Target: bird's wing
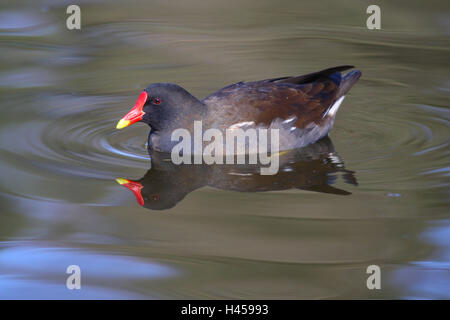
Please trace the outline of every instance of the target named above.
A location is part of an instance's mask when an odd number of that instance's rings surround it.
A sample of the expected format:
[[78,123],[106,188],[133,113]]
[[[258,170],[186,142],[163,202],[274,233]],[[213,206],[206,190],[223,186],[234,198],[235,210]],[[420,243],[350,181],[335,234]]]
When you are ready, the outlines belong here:
[[285,120],[296,117],[295,124],[296,128],[304,128],[313,122],[320,123],[327,111],[339,97],[341,81],[341,71],[351,68],[350,66],[341,66],[305,75],[294,77],[285,77],[252,82],[242,82],[231,85],[220,90],[204,99],[204,103],[216,109],[219,116],[223,116],[234,121],[253,121],[257,124],[263,124],[268,125],[277,118]]

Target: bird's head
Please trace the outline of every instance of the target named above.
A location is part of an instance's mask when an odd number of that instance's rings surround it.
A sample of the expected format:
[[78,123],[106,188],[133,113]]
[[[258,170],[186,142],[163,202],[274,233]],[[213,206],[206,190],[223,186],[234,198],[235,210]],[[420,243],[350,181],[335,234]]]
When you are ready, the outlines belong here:
[[149,86],[141,92],[134,106],[118,123],[116,128],[121,129],[137,122],[143,122],[148,124],[153,130],[172,129],[176,127],[182,127],[182,121],[192,115],[198,112],[202,112],[204,104],[197,99],[184,89],[176,84],[166,83],[156,83]]

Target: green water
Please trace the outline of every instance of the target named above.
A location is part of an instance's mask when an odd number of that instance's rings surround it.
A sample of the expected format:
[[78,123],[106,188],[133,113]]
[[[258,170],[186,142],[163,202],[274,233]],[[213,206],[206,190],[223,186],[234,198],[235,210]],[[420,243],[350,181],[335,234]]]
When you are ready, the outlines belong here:
[[[449,122],[450,62],[450,5],[442,1],[401,1],[381,3],[382,30],[367,30],[366,25],[368,1],[181,1],[80,1],[82,19],[81,30],[66,30],[66,2],[36,1],[3,1],[0,6],[0,298],[291,298],[450,298]],[[154,82],[177,82],[199,99],[230,83],[307,73],[342,64],[353,64],[364,74],[342,104],[328,141],[309,149],[310,157],[292,159],[293,172],[268,181],[236,174],[240,169],[177,169],[164,162],[151,165],[145,145],[149,128],[141,123],[117,132],[115,124],[133,105],[142,89]],[[164,200],[170,198],[162,211],[139,206],[133,194],[114,180],[119,177],[140,181]],[[366,289],[366,267],[379,264],[382,275],[382,290]],[[66,290],[66,267],[80,265],[82,290]],[[338,195],[329,188],[345,191]]]

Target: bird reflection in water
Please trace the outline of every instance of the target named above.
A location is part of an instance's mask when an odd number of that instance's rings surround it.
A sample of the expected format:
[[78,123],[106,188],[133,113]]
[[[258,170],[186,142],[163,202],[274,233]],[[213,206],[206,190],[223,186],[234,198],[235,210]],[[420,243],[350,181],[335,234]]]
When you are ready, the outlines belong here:
[[172,208],[191,192],[202,187],[209,186],[217,189],[244,192],[259,192],[298,189],[340,195],[350,195],[350,192],[333,187],[339,172],[345,182],[352,185],[358,185],[353,171],[345,170],[343,162],[336,152],[330,138],[325,138],[309,146],[280,153],[278,174],[272,175],[260,175],[260,165],[238,164],[233,165],[225,164],[210,165],[204,164],[184,164],[176,165],[172,163],[169,153],[162,153],[149,150],[151,161],[151,167],[141,179],[135,181],[122,178],[115,180],[120,184],[133,192],[139,205],[152,210],[164,210]]

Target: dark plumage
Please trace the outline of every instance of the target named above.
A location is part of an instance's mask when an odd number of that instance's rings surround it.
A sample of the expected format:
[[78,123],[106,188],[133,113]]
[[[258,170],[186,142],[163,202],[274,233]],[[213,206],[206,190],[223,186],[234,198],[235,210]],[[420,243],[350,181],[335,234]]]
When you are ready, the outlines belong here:
[[226,87],[210,95],[201,101],[197,99],[178,85],[161,83],[151,85],[144,90],[141,99],[144,104],[136,106],[118,124],[119,129],[137,121],[141,121],[150,125],[152,129],[149,139],[149,146],[157,151],[170,152],[174,144],[170,139],[171,133],[174,129],[183,128],[193,131],[193,121],[198,120],[203,120],[203,130],[210,128],[216,128],[222,130],[235,126],[244,129],[252,127],[261,128],[275,128],[280,130],[280,150],[302,147],[314,142],[327,135],[333,124],[336,113],[344,96],[357,81],[361,75],[360,70],[351,71],[342,77],[341,72],[353,67],[351,66],[340,66],[296,77],[284,77],[252,82],[240,82]]

